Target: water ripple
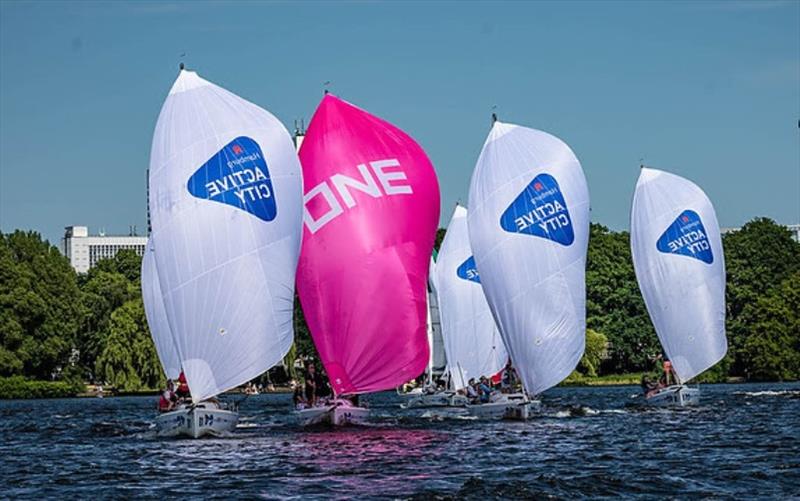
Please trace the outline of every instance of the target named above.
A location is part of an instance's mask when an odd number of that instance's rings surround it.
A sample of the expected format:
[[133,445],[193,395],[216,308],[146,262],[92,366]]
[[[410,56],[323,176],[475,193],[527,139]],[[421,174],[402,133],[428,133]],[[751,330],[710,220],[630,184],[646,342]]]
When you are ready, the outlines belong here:
[[243,401],[241,425],[228,437],[197,440],[162,440],[154,434],[153,398],[74,399],[0,402],[0,473],[5,487],[2,497],[116,498],[121,497],[257,497],[265,499],[350,498],[428,499],[683,497],[797,497],[800,490],[800,384],[775,384],[771,385],[703,385],[703,405],[691,409],[667,410],[636,407],[632,387],[554,389],[544,395],[542,412],[526,423],[475,420],[456,409],[400,410],[396,396],[389,392],[368,397],[376,418],[369,426],[337,430],[299,428],[288,411],[290,395],[263,395]]

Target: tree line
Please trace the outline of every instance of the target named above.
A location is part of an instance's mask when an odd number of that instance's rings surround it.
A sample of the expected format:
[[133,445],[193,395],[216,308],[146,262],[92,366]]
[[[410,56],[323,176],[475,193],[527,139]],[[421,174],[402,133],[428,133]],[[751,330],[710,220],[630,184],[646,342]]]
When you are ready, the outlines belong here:
[[[101,261],[86,274],[76,274],[61,252],[35,232],[18,231],[0,235],[0,377],[22,376],[40,380],[77,380],[109,383],[124,391],[159,387],[165,381],[148,329],[140,292],[140,258],[132,251],[120,251],[114,258]],[[800,244],[792,240],[788,229],[762,217],[723,237],[727,276],[727,314],[728,356],[705,376],[710,380],[722,380],[730,376],[753,380],[800,380]],[[653,370],[653,358],[661,349],[637,285],[632,265],[628,232],[615,232],[599,224],[591,224],[587,266],[587,352],[578,369],[586,375],[603,375],[639,372]],[[299,302],[295,301],[296,342],[286,359],[287,373],[293,374],[292,362],[298,357],[314,358],[316,354]],[[440,228],[436,242],[437,250],[445,233]]]

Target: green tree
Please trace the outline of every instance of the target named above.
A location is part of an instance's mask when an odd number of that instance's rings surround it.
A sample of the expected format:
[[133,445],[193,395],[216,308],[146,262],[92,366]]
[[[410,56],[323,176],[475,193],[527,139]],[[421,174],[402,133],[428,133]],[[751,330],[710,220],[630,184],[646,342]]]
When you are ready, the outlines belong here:
[[434,245],[434,249],[437,253],[439,251],[442,242],[446,233],[446,229],[444,228],[438,228],[436,234]]
[[[738,231],[726,234],[723,239],[727,279],[727,327],[730,349],[733,356],[732,373],[741,376],[753,375],[752,357],[754,346],[761,345],[761,353],[768,351],[768,339],[749,340],[755,334],[754,325],[762,320],[755,315],[756,309],[746,313],[747,308],[753,308],[762,298],[771,297],[770,290],[780,284],[795,272],[800,271],[800,244],[792,240],[789,230],[767,218],[757,218],[747,223]],[[764,312],[763,303],[758,312]],[[749,343],[750,348],[744,348]]]
[[81,299],[85,314],[83,319],[80,340],[76,347],[80,350],[81,363],[90,370],[94,368],[97,358],[103,350],[109,334],[111,314],[127,302],[141,296],[140,289],[132,283],[121,273],[99,269],[92,269],[83,282],[81,294]]
[[140,281],[141,265],[142,259],[134,250],[124,249],[118,252],[113,258],[100,260],[92,270],[86,275],[90,278],[95,273],[101,272],[122,274],[126,279],[138,288]]
[[585,352],[578,365],[578,370],[583,374],[589,376],[597,376],[600,365],[602,361],[607,355],[607,349],[608,341],[606,336],[591,329],[587,329],[586,334],[586,339]]
[[652,368],[651,358],[660,352],[660,347],[640,293],[633,268],[628,232],[612,232],[604,226],[592,223],[590,229],[586,276],[587,294],[587,327],[603,333],[608,338],[608,357],[602,364],[601,370],[603,374],[643,371]]
[[318,357],[309,328],[305,319],[301,303],[298,295],[295,291],[294,306],[294,331],[295,337],[292,346],[287,354],[284,358],[284,363],[290,377],[297,380],[301,376],[297,374],[293,362],[299,358],[309,359],[318,359]]
[[124,391],[134,391],[139,389],[160,387],[164,382],[164,376],[149,332],[141,298],[137,298],[126,302],[111,314],[109,325],[109,333],[102,351],[96,361],[96,373],[100,379],[112,384],[117,388]]
[[66,258],[36,232],[18,231],[8,234],[0,234],[0,338],[4,352],[0,356],[0,371],[5,375],[19,374],[48,380],[69,363],[72,348],[77,342],[79,324],[83,315],[76,275]]
[[748,379],[761,380],[795,380],[800,378],[800,270],[791,275],[777,287],[772,288],[768,294],[759,297],[752,303],[744,307],[739,320],[749,331],[738,353]]

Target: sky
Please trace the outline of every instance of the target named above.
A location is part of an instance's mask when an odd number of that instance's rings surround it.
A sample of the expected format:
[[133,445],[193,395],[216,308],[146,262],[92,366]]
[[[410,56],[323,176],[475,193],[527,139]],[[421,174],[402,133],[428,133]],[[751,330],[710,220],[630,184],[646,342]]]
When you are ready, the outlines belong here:
[[442,193],[441,225],[447,224],[456,200],[466,205],[470,176],[488,131],[493,109],[501,120],[547,131],[568,143],[583,165],[592,198],[592,220],[616,230],[627,230],[631,199],[641,163],[688,177],[703,188],[714,204],[721,227],[734,227],[760,215],[787,224],[800,223],[800,0],[681,2],[346,2],[22,2],[0,1],[0,230],[34,229],[56,244],[68,225],[89,225],[91,233],[126,234],[131,225],[146,229],[146,174],[154,125],[182,60],[203,77],[271,111],[291,130],[295,119],[310,119],[328,81],[331,92],[403,128],[423,146],[436,168]]

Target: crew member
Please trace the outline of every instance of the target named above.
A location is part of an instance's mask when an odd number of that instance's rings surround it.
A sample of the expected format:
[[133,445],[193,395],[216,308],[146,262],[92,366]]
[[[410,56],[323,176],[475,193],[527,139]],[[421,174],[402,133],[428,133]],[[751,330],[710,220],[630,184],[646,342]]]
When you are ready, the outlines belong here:
[[178,380],[179,384],[176,393],[178,398],[183,399],[190,399],[191,395],[190,394],[189,386],[188,386],[185,374],[183,370],[181,370]]
[[166,389],[160,396],[158,406],[160,412],[168,412],[174,409],[175,405],[178,400],[178,398],[174,391],[174,384],[172,380],[168,380]]
[[674,377],[673,372],[673,368],[671,362],[666,355],[663,358],[663,368],[666,386],[670,386],[678,381]]
[[307,367],[307,373],[305,379],[305,393],[306,399],[309,405],[312,406],[316,405],[319,398],[325,397],[329,395],[328,387],[322,375],[318,372],[316,370],[314,363],[309,363]]

